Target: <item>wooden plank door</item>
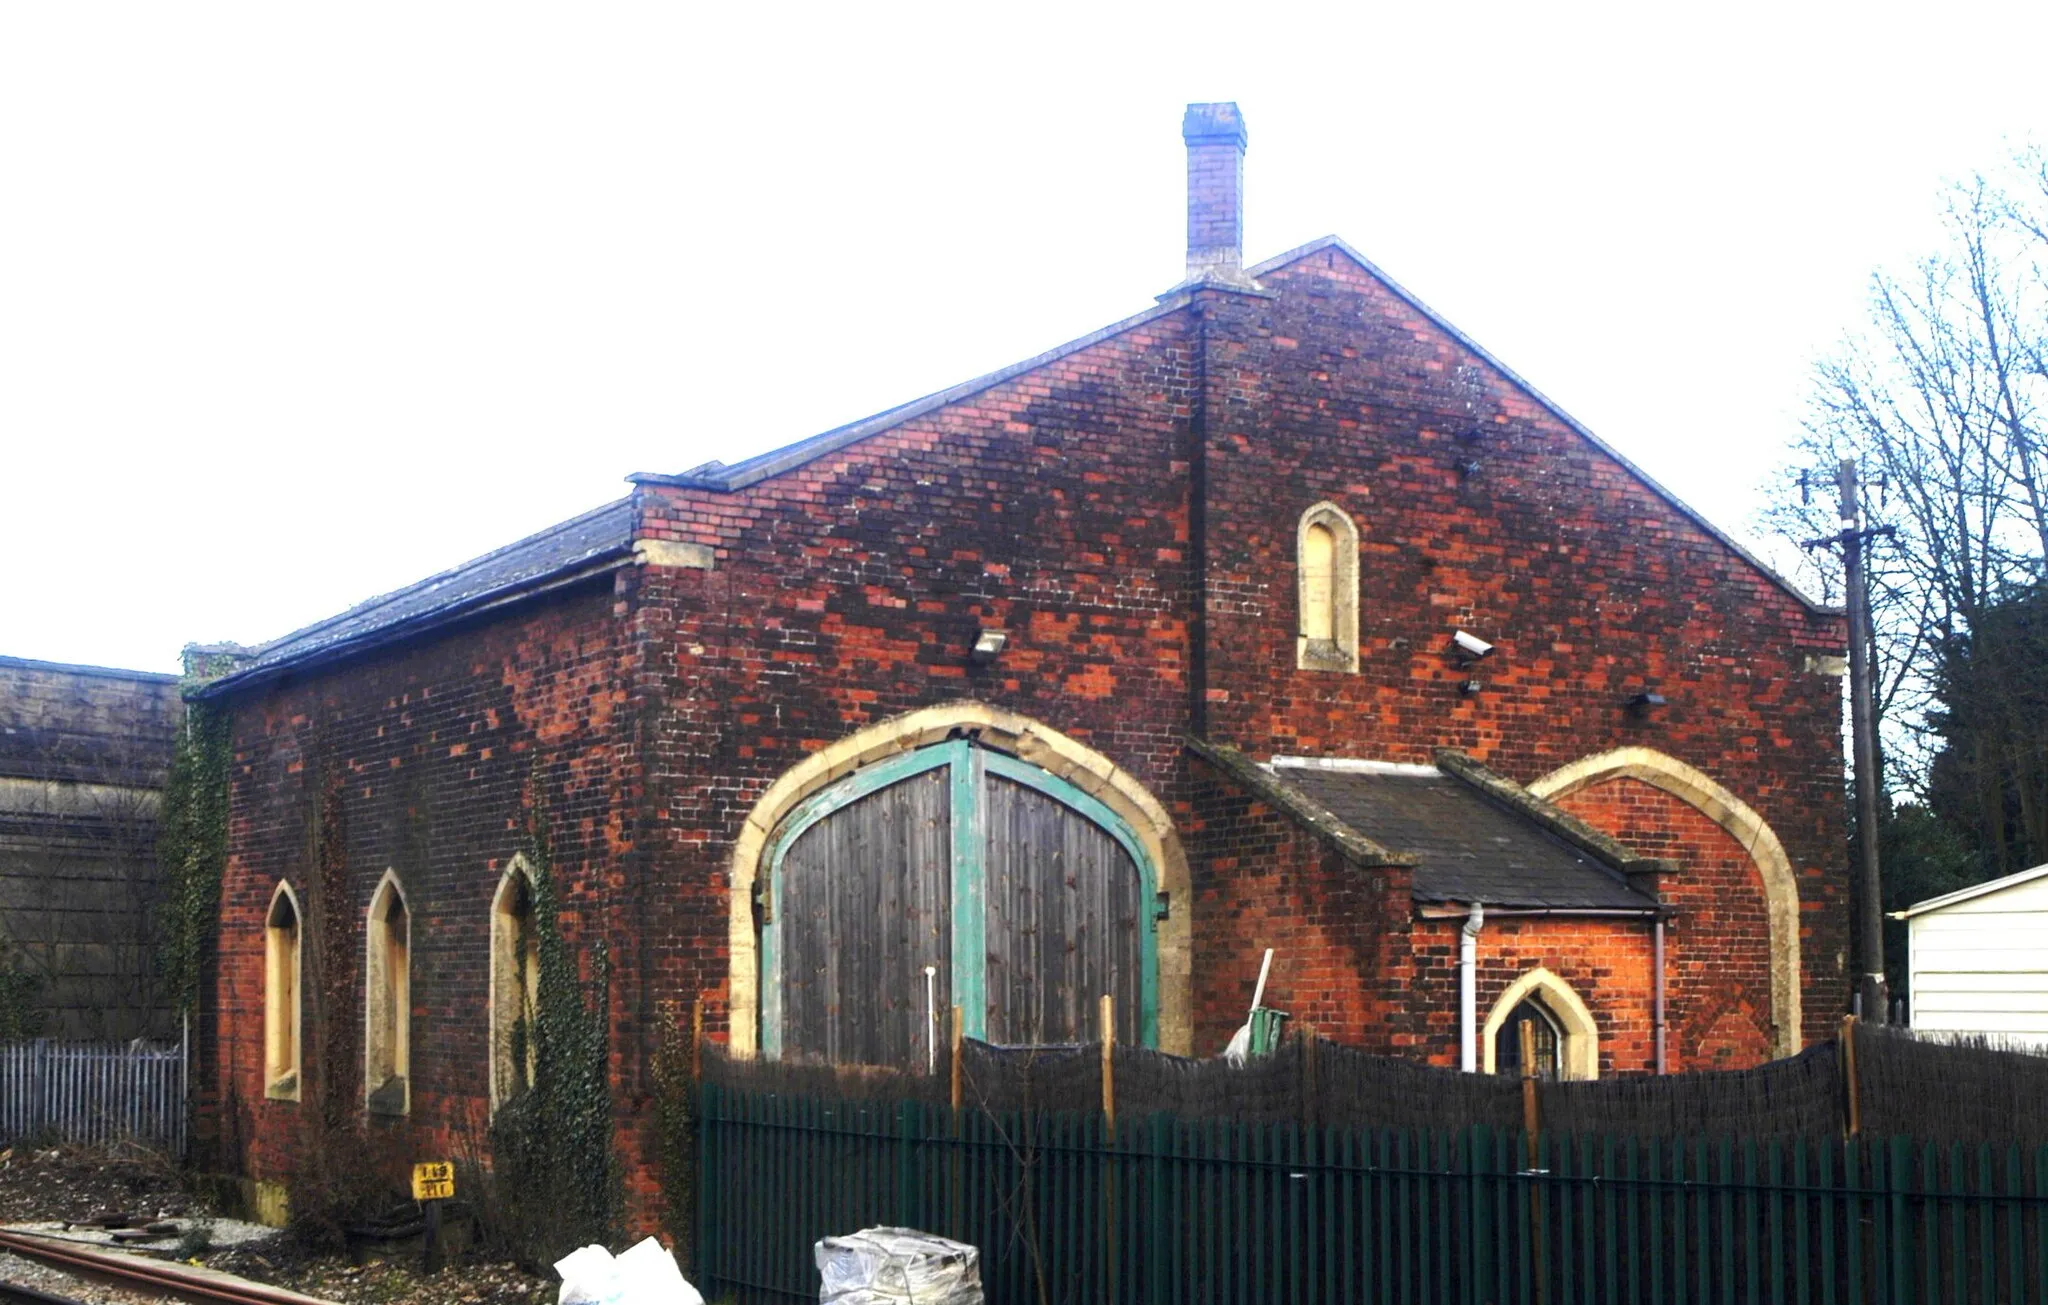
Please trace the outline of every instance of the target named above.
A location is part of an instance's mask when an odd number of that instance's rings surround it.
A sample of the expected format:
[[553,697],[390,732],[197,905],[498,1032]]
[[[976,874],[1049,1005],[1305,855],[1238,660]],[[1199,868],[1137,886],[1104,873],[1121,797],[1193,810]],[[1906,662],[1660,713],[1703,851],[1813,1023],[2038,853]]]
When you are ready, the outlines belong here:
[[1144,1040],[1142,877],[1129,852],[1102,827],[1051,794],[990,772],[980,785],[984,831],[986,1040],[1011,1045],[1079,1042],[1100,1039],[1098,1002],[1104,993],[1114,997],[1118,1041]]
[[778,891],[781,998],[781,1049],[783,1056],[846,1063],[924,1067],[931,1049],[926,1003],[926,965],[937,967],[936,1002],[942,1040],[952,997],[952,850],[949,768],[939,765],[866,794],[825,816],[796,837],[781,856]]

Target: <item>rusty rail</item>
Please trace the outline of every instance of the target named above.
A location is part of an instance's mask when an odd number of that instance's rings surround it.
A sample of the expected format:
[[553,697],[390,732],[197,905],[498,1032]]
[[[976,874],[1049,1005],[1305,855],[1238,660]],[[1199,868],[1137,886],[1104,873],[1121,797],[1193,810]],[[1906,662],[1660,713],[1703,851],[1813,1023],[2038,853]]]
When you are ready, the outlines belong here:
[[[225,1275],[199,1272],[184,1266],[142,1259],[136,1256],[89,1250],[71,1243],[58,1243],[21,1233],[0,1231],[0,1247],[65,1269],[119,1279],[156,1291],[228,1305],[333,1305],[318,1298]],[[21,1292],[34,1290],[9,1286],[8,1291]]]

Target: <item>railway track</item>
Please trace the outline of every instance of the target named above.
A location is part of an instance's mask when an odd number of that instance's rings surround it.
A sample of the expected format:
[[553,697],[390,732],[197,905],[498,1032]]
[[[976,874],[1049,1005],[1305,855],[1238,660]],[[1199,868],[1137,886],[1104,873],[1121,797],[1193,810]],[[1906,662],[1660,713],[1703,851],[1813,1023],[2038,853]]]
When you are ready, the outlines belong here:
[[[14,1232],[0,1231],[0,1249],[70,1272],[112,1281],[131,1291],[160,1295],[163,1299],[225,1305],[333,1305],[317,1298],[214,1272],[130,1255],[106,1252]],[[82,1305],[76,1301],[35,1288],[0,1281],[0,1301],[28,1302],[32,1305]]]

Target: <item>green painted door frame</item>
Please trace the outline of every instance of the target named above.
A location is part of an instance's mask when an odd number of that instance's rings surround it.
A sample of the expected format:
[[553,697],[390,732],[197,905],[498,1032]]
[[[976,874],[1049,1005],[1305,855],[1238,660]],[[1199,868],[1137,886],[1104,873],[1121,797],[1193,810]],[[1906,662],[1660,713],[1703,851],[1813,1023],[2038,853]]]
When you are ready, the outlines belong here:
[[801,802],[781,823],[762,853],[768,881],[768,911],[761,938],[761,1044],[765,1057],[780,1058],[783,1038],[781,869],[784,855],[797,839],[826,817],[887,786],[940,767],[949,767],[951,852],[951,975],[954,1000],[962,1009],[965,1036],[981,1039],[986,1031],[986,834],[984,790],[988,774],[1040,791],[1108,833],[1131,858],[1139,873],[1142,1039],[1145,1046],[1158,1045],[1156,916],[1157,872],[1142,844],[1115,813],[1095,798],[1041,768],[961,739],[897,755],[859,770]]

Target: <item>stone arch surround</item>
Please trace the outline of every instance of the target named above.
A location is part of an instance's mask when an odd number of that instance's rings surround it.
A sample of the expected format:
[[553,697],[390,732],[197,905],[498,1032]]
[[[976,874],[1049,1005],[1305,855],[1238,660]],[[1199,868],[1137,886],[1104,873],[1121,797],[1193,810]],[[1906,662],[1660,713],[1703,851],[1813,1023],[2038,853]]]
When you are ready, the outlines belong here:
[[1497,999],[1485,1021],[1481,1036],[1482,1069],[1489,1075],[1497,1073],[1497,1035],[1519,1003],[1535,995],[1556,1020],[1566,1038],[1561,1059],[1566,1078],[1578,1081],[1597,1080],[1601,1045],[1598,1024],[1590,1009],[1572,986],[1546,967],[1538,966],[1523,973]]
[[978,702],[960,701],[920,709],[876,724],[826,746],[784,772],[753,806],[739,832],[729,863],[729,1048],[735,1056],[753,1056],[759,1048],[760,953],[753,904],[763,854],[777,823],[805,798],[865,765],[962,734],[1039,767],[1088,794],[1115,812],[1144,846],[1158,872],[1158,890],[1167,896],[1168,912],[1157,931],[1159,1048],[1185,1055],[1192,1049],[1191,954],[1192,899],[1188,862],[1169,814],[1141,783],[1098,752],[1034,719]]
[[1580,759],[1529,784],[1530,793],[1553,803],[1612,779],[1636,779],[1683,801],[1725,831],[1753,862],[1763,887],[1768,928],[1770,1014],[1775,1033],[1773,1051],[1781,1057],[1798,1053],[1802,1043],[1800,906],[1794,870],[1780,840],[1760,815],[1705,772],[1666,754],[1645,747],[1626,747]]

